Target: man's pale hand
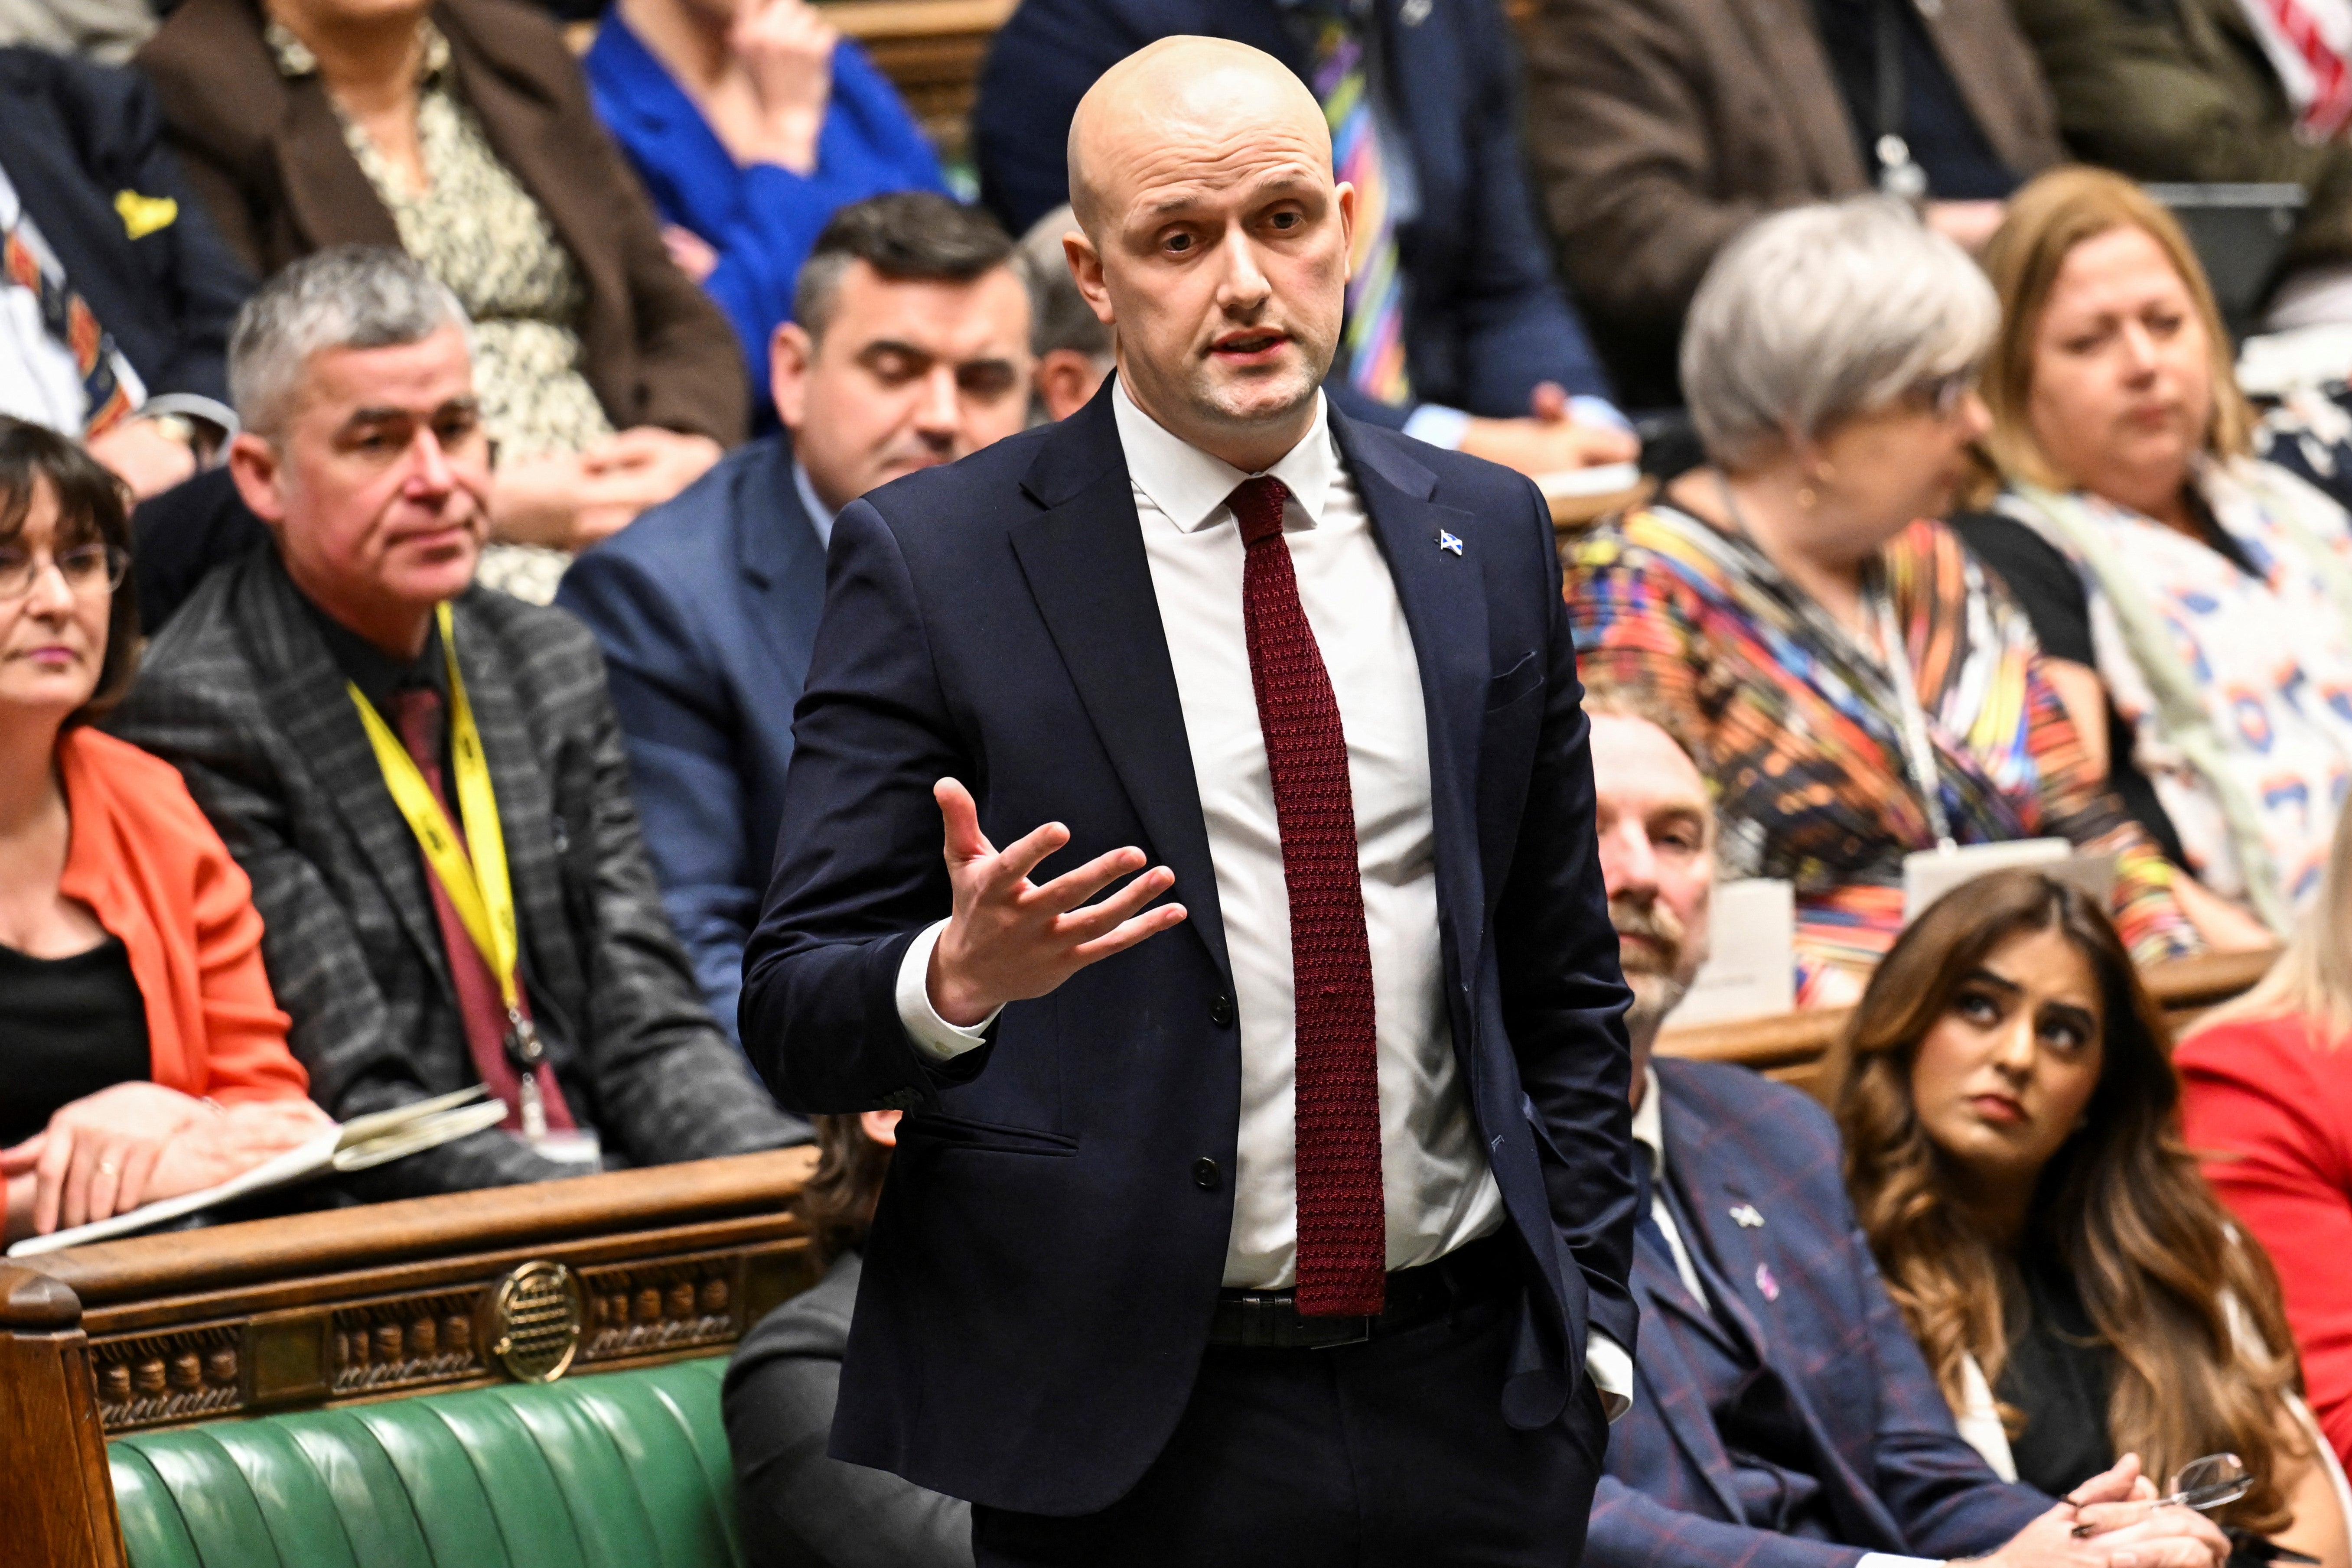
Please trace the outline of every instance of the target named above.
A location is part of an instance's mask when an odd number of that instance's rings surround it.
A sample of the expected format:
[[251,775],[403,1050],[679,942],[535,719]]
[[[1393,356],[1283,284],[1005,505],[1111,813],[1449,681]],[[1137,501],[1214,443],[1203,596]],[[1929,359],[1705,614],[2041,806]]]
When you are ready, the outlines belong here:
[[1571,415],[1568,392],[1555,382],[1543,382],[1531,393],[1529,416],[1519,419],[1471,419],[1459,449],[1532,476],[1571,469],[1632,461],[1640,456],[1639,442],[1631,433],[1606,425],[1580,422]]
[[1187,916],[1181,904],[1144,908],[1173,884],[1173,873],[1163,866],[1144,871],[1114,894],[1089,904],[1114,883],[1145,867],[1145,855],[1133,846],[1113,851],[1039,886],[1028,875],[1042,861],[1069,842],[1070,833],[1061,823],[1043,824],[1000,852],[980,830],[974,800],[959,780],[942,778],[933,790],[944,821],[944,853],[953,890],[952,914],[933,949],[926,978],[929,1001],[942,1020],[964,1029],[976,1026],[1008,1003],[1049,994],[1079,969],[1172,927]]
[[153,420],[133,418],[122,421],[87,444],[90,455],[124,482],[138,499],[146,499],[189,478],[196,472],[197,459],[189,444],[165,434]]

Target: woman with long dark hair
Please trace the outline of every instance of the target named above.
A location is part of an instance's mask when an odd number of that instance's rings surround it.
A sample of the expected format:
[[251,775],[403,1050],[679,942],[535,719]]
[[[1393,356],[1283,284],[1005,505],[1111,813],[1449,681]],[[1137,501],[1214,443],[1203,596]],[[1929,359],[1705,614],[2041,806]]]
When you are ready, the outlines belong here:
[[2210,1452],[2239,1455],[2254,1484],[2221,1519],[2340,1568],[2347,1560],[2343,1480],[2297,1396],[2299,1375],[2272,1269],[2259,1245],[2234,1230],[2181,1140],[2168,1034],[2105,913],[2079,889],[2034,870],[2011,870],[1975,880],[1941,899],[1903,935],[1874,975],[1846,1034],[1837,1107],[1853,1206],[1885,1280],[1964,1430],[1998,1470],[2058,1494],[2130,1451],[2158,1479]]

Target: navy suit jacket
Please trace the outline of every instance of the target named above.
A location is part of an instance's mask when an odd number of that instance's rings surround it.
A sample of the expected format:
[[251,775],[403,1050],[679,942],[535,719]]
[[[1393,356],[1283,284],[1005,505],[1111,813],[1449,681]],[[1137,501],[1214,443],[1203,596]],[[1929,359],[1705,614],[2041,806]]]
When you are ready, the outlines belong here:
[[[1573,394],[1612,395],[1607,377],[1554,271],[1550,246],[1535,213],[1520,136],[1520,63],[1497,0],[1377,0],[1391,102],[1410,149],[1420,197],[1419,214],[1397,235],[1407,293],[1407,368],[1416,397],[1489,417],[1525,416],[1537,384],[1554,380]],[[1191,34],[1238,39],[1279,58],[1307,80],[1311,55],[1276,0],[1024,0],[992,43],[971,125],[985,202],[1018,234],[1067,198],[1066,135],[1079,99],[1106,68],[1158,37]],[[1335,403],[1355,419],[1400,427],[1411,410],[1388,408],[1355,392],[1337,371],[1327,385]]]
[[824,597],[825,550],[795,488],[790,440],[781,434],[739,447],[689,488],[582,555],[565,573],[555,601],[587,623],[601,645],[630,761],[635,794],[668,916],[687,948],[712,1011],[735,1032],[745,944],[772,867],[793,746],[792,714],[806,674]]
[[[831,1451],[953,1495],[1024,1512],[1089,1513],[1122,1496],[1160,1452],[1189,1398],[1222,1278],[1232,1220],[1242,1056],[1215,879],[1177,690],[1108,388],[1076,415],[871,493],[836,520],[823,622],[800,710],[776,876],[746,958],[742,1041],[782,1103],[814,1111],[908,1110],[871,1239]],[[1440,943],[1454,1044],[1529,1281],[1500,1406],[1522,1427],[1549,1424],[1579,1389],[1588,1325],[1632,1345],[1635,1316],[1625,1288],[1633,1216],[1622,987],[1597,861],[1587,732],[1547,507],[1524,477],[1334,414],[1331,424],[1393,574],[1423,675],[1430,740]],[[1186,923],[1001,1013],[985,1045],[940,1066],[915,1050],[893,994],[901,957],[920,929],[950,912],[932,782],[950,774],[973,788],[983,831],[1000,845],[1050,820],[1073,836],[1042,876],[1129,843],[1172,869]]]
[[[176,392],[226,406],[226,350],[230,324],[253,283],[187,184],[167,146],[154,94],[142,76],[24,47],[0,48],[0,165],[68,277],[143,381],[151,399]],[[172,219],[132,239],[115,202],[125,192],[175,204]]]
[[[1647,1324],[1637,1355],[1635,1403],[1613,1429],[1591,1516],[1584,1560],[1589,1568],[1682,1568],[1726,1563],[1748,1568],[1841,1568],[1868,1551],[1945,1559],[1990,1552],[2053,1505],[2038,1491],[2000,1481],[1959,1434],[1932,1375],[1885,1289],[1845,1195],[1836,1129],[1824,1111],[1802,1093],[1728,1064],[1658,1059],[1666,1172],[1700,1234],[1685,1238],[1734,1290],[1723,1309],[1738,1318],[1786,1384],[1832,1465],[1819,1479],[1843,1543],[1793,1538],[1740,1524],[1730,1464],[1701,1387],[1665,1319],[1694,1308],[1670,1261],[1639,1248],[1632,1283]],[[1764,1223],[1741,1226],[1732,1210],[1751,1208]]]

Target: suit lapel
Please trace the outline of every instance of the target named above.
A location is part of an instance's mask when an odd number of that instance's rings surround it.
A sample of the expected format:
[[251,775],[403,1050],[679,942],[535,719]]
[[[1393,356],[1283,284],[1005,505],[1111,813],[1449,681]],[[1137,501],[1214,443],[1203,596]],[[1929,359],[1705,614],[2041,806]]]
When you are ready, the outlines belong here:
[[[1482,563],[1472,555],[1479,531],[1475,517],[1434,502],[1435,476],[1395,446],[1369,440],[1354,423],[1333,409],[1329,420],[1391,570],[1419,664],[1430,745],[1432,799],[1442,917],[1451,921],[1458,964],[1465,970],[1477,960],[1483,901],[1475,816],[1475,779],[1489,669],[1486,598]],[[1462,545],[1459,549],[1443,545],[1449,537]]]
[[1638,1246],[1631,1284],[1649,1326],[1642,1335],[1635,1378],[1692,1470],[1703,1479],[1726,1521],[1741,1521],[1745,1513],[1731,1489],[1727,1462],[1702,1393],[1703,1382],[1691,1368],[1673,1328],[1661,1319],[1686,1316],[1680,1303],[1687,1300],[1670,1267],[1652,1257],[1650,1247]]
[[1174,873],[1173,896],[1187,907],[1187,925],[1204,944],[1222,975],[1231,976],[1208,839],[1177,687],[1123,454],[1119,448],[1107,380],[1098,396],[1051,434],[1024,480],[1024,487],[1047,509],[1012,529],[1012,543],[1036,604],[1083,705],[1145,831],[1150,853]]
[[768,455],[744,466],[730,479],[729,513],[736,534],[737,565],[759,610],[750,617],[796,693],[805,679],[823,603],[826,551],[800,497],[788,437],[777,436]]
[[1835,1439],[1788,1362],[1789,1316],[1778,1309],[1777,1298],[1784,1291],[1762,1257],[1758,1230],[1741,1227],[1730,1216],[1749,1199],[1737,1166],[1717,1161],[1711,1139],[1676,1136],[1677,1109],[1670,1094],[1662,1107],[1673,1155],[1668,1168],[1682,1187],[1685,1209],[1701,1233],[1688,1242],[1702,1249],[1713,1265],[1722,1300],[1717,1304],[1763,1360],[1777,1371],[1790,1399],[1809,1429],[1817,1457],[1835,1473],[1821,1476],[1827,1501],[1850,1543],[1893,1552],[1905,1551],[1903,1534],[1872,1487],[1848,1465]]
[[264,685],[268,711],[281,716],[291,745],[332,800],[362,859],[383,887],[384,896],[446,994],[454,997],[437,921],[413,835],[390,798],[373,752],[332,656],[309,619],[311,612],[272,549],[259,562],[248,604],[247,632]]

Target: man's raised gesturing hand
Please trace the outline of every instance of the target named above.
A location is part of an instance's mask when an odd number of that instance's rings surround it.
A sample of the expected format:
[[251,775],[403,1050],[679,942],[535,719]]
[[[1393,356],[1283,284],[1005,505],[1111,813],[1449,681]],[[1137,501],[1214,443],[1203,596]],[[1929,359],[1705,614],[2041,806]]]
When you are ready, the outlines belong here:
[[1028,880],[1031,870],[1070,841],[1069,831],[1058,822],[1041,825],[1000,852],[981,831],[973,799],[958,780],[941,778],[933,789],[944,821],[945,857],[953,889],[953,911],[931,954],[926,979],[930,1004],[941,1019],[962,1029],[977,1026],[1007,1003],[1048,994],[1080,968],[1132,946],[1185,919],[1186,910],[1173,903],[1139,913],[1173,883],[1173,873],[1155,866],[1099,903],[1089,903],[1112,883],[1145,866],[1144,853],[1133,846],[1112,851],[1040,886]]

